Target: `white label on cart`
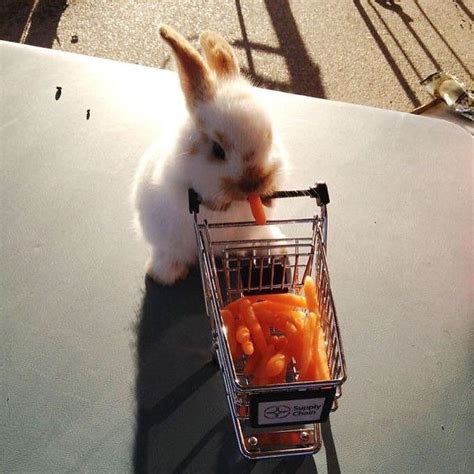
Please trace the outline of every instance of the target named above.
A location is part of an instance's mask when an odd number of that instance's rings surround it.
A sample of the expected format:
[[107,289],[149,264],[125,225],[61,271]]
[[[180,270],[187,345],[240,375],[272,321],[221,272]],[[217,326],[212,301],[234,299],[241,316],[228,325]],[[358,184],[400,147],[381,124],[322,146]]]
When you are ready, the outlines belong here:
[[306,398],[304,399],[298,399],[277,401],[261,402],[258,405],[258,424],[262,425],[281,424],[293,422],[304,422],[319,421],[326,398]]

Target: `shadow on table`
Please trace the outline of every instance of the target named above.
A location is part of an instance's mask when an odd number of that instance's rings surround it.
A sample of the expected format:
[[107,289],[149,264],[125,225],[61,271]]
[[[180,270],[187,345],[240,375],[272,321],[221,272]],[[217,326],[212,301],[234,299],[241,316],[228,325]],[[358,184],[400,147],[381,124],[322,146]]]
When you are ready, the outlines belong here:
[[[258,473],[263,472],[286,473],[316,473],[317,469],[311,456],[253,462],[243,458],[239,452],[233,426],[228,411],[223,384],[217,366],[210,360],[210,333],[203,298],[199,272],[194,270],[187,279],[171,287],[160,286],[147,277],[145,281],[145,289],[136,327],[136,423],[133,462],[135,472],[201,472]],[[179,422],[190,413],[197,413],[197,418]],[[325,442],[333,440],[329,428],[324,438]],[[335,449],[327,451],[334,457]],[[335,465],[332,457],[328,464]]]

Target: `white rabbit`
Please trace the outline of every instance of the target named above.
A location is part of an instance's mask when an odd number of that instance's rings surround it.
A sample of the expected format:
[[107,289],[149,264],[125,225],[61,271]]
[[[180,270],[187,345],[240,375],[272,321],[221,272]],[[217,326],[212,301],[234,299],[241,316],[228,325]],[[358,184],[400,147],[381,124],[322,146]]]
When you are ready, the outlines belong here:
[[[233,221],[252,220],[247,198],[250,193],[259,193],[263,199],[277,189],[286,167],[286,155],[274,129],[268,112],[258,99],[251,84],[240,75],[238,63],[230,45],[218,34],[206,31],[199,37],[205,60],[185,38],[168,26],[161,26],[160,35],[172,47],[187,108],[181,123],[173,124],[173,132],[164,134],[162,139],[145,153],[135,176],[132,198],[136,209],[136,222],[151,247],[151,257],[147,264],[147,273],[159,283],[170,284],[186,276],[189,267],[196,262],[197,252],[191,217],[188,210],[188,189],[193,188],[201,199],[201,213],[210,221]],[[270,226],[244,228],[252,237],[267,238],[283,236],[279,230]]]

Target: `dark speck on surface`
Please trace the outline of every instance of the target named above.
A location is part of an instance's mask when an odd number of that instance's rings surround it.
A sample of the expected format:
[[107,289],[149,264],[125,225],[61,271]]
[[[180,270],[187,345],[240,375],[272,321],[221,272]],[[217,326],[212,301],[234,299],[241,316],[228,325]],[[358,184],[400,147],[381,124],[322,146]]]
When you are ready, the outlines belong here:
[[90,109],[87,109],[86,115],[86,119],[89,120],[90,116]]
[[444,425],[441,425],[441,428],[444,432],[445,427],[444,429]]
[[72,35],[71,39],[71,43],[74,43],[72,44],[78,43],[78,36],[76,35]]
[[58,86],[56,87],[57,91],[56,89],[55,99],[58,100],[59,100],[60,97],[62,92],[62,87]]

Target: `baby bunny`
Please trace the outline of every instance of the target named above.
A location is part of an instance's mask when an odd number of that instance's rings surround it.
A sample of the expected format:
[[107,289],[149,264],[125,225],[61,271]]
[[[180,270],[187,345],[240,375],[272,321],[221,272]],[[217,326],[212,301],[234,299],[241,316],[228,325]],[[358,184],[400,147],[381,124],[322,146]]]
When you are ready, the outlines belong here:
[[[218,33],[204,32],[199,39],[205,58],[181,35],[168,26],[162,26],[159,33],[172,49],[177,66],[179,77],[187,108],[180,123],[175,123],[171,133],[164,133],[162,140],[147,151],[143,157],[135,177],[132,196],[136,212],[136,222],[151,247],[151,256],[147,264],[147,273],[160,284],[172,284],[177,280],[186,276],[189,268],[198,259],[191,217],[188,210],[188,189],[193,188],[200,197],[202,216],[210,221],[233,221],[252,220],[247,198],[250,193],[258,193],[264,199],[277,189],[286,164],[285,154],[274,129],[268,112],[258,99],[251,84],[241,76],[236,58],[230,45]],[[260,228],[258,236],[268,238],[281,236],[278,230],[269,226]]]

